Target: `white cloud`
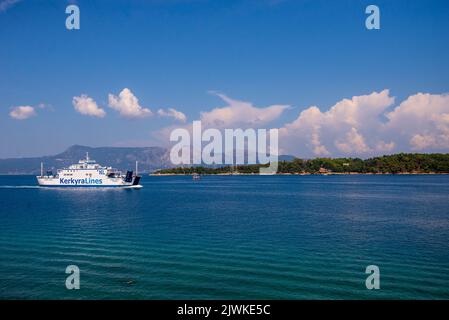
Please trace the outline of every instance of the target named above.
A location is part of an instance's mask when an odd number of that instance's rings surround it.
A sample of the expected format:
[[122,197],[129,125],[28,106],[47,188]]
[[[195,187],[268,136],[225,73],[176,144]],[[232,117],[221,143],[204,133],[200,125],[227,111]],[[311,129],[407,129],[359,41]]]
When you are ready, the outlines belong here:
[[[212,92],[228,104],[223,107],[218,107],[208,111],[200,112],[199,120],[201,121],[203,131],[209,128],[215,128],[219,130],[228,129],[233,129],[262,128],[270,126],[270,122],[276,120],[287,109],[291,107],[287,105],[274,105],[263,108],[256,107],[252,103],[235,100],[223,94]],[[171,125],[153,132],[153,137],[158,143],[166,146],[170,146],[169,139],[170,133],[176,129],[182,128],[192,132],[192,124],[188,123],[184,125]]]
[[394,102],[394,98],[390,97],[388,89],[381,92],[374,92],[368,95],[355,96],[350,99],[344,99],[338,102],[327,111],[322,112],[317,106],[312,106],[302,111],[296,120],[280,128],[280,144],[284,152],[310,157],[317,156],[356,155],[366,155],[373,152],[379,147],[384,148],[393,146],[390,141],[386,142],[377,135],[373,135],[373,131],[382,131],[383,122],[382,115]]
[[444,94],[440,95],[436,94],[429,94],[419,93],[409,97],[397,107],[386,115],[389,121],[387,125],[388,130],[395,133],[396,137],[401,140],[403,146],[408,144],[412,150],[420,151],[425,150],[445,150],[449,149],[449,94]]
[[228,104],[227,106],[213,109],[213,110],[205,112],[201,112],[200,119],[205,127],[226,128],[235,128],[239,127],[243,128],[247,127],[256,128],[266,124],[278,118],[290,106],[286,105],[273,105],[263,108],[256,107],[251,103],[232,99],[225,95],[218,93],[213,93],[215,94]]
[[380,140],[376,145],[375,150],[381,152],[390,152],[394,149],[396,145],[393,141],[389,143],[385,143],[387,142]]
[[73,97],[72,103],[76,111],[80,113],[81,114],[96,117],[103,118],[106,114],[106,113],[103,109],[99,108],[96,102],[91,98],[86,95],[82,94],[81,96],[77,96]]
[[356,128],[352,127],[350,131],[346,133],[344,139],[335,141],[335,145],[337,149],[344,153],[349,154],[361,154],[366,153],[372,151],[367,145],[363,136],[359,134]]
[[9,114],[11,118],[18,120],[24,120],[37,115],[36,114],[34,107],[30,106],[16,106],[18,107],[13,107]]
[[136,96],[132,93],[130,89],[125,88],[119,93],[118,97],[110,93],[108,97],[109,102],[109,106],[119,112],[121,116],[131,118],[140,118],[150,116],[152,115],[152,111],[139,105],[139,102]]
[[424,150],[422,149],[437,147],[437,143],[435,139],[432,135],[426,135],[416,134],[410,139],[410,143],[412,147],[412,149],[417,150]]
[[394,152],[416,152],[449,151],[449,94],[427,94],[419,93],[411,96],[397,106],[392,109],[394,102],[394,98],[390,96],[389,89],[381,92],[374,92],[368,95],[357,96],[339,101],[327,111],[321,111],[317,106],[312,106],[302,111],[296,120],[283,126],[280,130],[280,146],[284,152],[305,157],[328,156],[359,156],[364,157]]
[[[327,110],[321,110],[316,106],[311,106],[300,112],[296,119],[279,127],[279,145],[281,154],[290,154],[304,158],[323,157],[337,157],[344,156],[364,158],[391,153],[404,152],[449,152],[449,94],[430,94],[418,93],[410,96],[396,106],[395,99],[388,90],[381,91],[340,100]],[[201,112],[199,118],[202,122],[203,130],[207,128],[216,128],[220,130],[226,128],[271,128],[270,122],[277,119],[288,106],[282,105],[275,105],[264,108],[259,108],[248,102],[237,101],[222,94],[218,95],[228,104],[224,107]],[[168,134],[176,127],[172,126],[161,129],[158,137],[168,142]],[[186,124],[184,128],[191,130],[191,124]]]
[[162,109],[159,109],[157,113],[158,113],[159,116],[164,117],[171,117],[181,122],[185,123],[187,120],[187,118],[185,114],[173,108],[170,108],[166,110]]

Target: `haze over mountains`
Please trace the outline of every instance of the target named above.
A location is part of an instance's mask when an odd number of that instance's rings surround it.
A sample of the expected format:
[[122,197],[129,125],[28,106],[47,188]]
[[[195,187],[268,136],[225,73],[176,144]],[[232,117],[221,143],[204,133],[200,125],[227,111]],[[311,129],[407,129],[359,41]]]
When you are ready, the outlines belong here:
[[45,170],[54,170],[76,163],[81,159],[85,158],[87,152],[89,152],[89,157],[95,160],[100,164],[106,166],[111,166],[120,170],[135,169],[135,161],[139,161],[139,171],[144,172],[150,172],[156,169],[171,167],[169,159],[169,150],[159,147],[100,147],[94,148],[85,146],[75,145],[70,147],[65,151],[59,154],[52,156],[25,158],[20,158],[0,159],[0,174],[40,174],[40,163],[43,162]]
[[[128,170],[134,170],[136,161],[139,161],[139,173],[146,173],[152,172],[158,169],[170,168],[175,167],[170,160],[170,150],[160,147],[92,147],[77,145],[69,147],[66,151],[59,154],[51,156],[19,158],[0,159],[0,174],[14,174],[23,175],[30,174],[34,175],[40,173],[40,165],[43,161],[45,171],[50,170],[54,172],[58,169],[77,163],[80,159],[84,159],[88,151],[89,157],[104,166],[110,166],[123,171]],[[280,156],[278,160],[292,160],[294,156]],[[217,167],[222,165],[213,165]]]

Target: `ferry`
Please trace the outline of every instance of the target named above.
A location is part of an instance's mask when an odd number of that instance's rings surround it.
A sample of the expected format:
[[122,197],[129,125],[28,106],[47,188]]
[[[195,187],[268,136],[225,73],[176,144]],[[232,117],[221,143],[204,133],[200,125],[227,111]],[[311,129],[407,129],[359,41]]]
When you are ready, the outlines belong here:
[[137,161],[136,164],[136,173],[133,175],[133,171],[129,171],[124,175],[119,171],[110,167],[105,167],[97,164],[95,160],[91,160],[88,153],[86,153],[86,159],[81,160],[76,164],[70,165],[68,168],[58,169],[56,175],[49,171],[44,175],[43,168],[43,163],[41,163],[41,175],[36,177],[38,182],[39,186],[50,187],[111,187],[134,188],[139,188],[143,187],[139,184],[141,177],[137,175]]

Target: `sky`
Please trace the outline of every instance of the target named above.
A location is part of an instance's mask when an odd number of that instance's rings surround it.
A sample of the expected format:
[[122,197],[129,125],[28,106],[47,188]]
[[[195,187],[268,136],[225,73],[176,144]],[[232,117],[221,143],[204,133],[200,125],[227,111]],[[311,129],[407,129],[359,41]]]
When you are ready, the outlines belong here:
[[[76,1],[0,0],[0,158],[49,155],[61,152],[73,144],[93,146],[169,146],[168,133],[174,128],[189,127],[194,120],[202,120],[204,127],[231,128],[278,128],[281,153],[304,157],[341,156],[367,157],[398,152],[449,152],[449,8],[447,0],[336,0],[154,0]],[[380,10],[380,30],[368,30],[365,26],[366,6],[376,4]],[[80,30],[66,29],[66,6],[75,3],[80,9]]]

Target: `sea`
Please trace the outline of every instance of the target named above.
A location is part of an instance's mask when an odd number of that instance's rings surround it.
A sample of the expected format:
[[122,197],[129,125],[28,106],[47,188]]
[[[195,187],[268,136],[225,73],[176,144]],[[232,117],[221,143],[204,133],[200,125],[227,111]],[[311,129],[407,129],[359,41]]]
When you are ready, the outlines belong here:
[[[191,176],[147,176],[142,178],[143,188],[138,190],[89,188],[40,188],[33,176],[0,176],[0,299],[449,299],[449,175],[375,175],[203,176],[195,182]],[[79,289],[67,290],[66,279],[72,275],[66,272],[67,267],[75,265],[79,270]],[[366,272],[368,266],[376,266],[378,270],[379,289],[368,289],[365,282],[372,274]]]

